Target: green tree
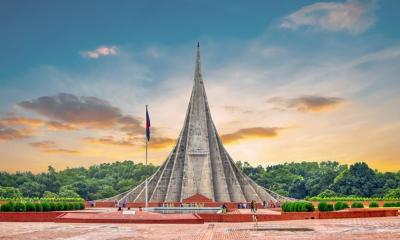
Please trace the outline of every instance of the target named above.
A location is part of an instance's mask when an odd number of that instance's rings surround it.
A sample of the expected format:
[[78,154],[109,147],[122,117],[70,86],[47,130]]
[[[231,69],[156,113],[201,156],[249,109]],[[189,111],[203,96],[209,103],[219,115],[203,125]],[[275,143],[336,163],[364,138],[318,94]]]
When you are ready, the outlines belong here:
[[385,197],[390,198],[400,198],[400,188],[395,188],[397,189],[390,189],[385,195]]
[[326,198],[327,197],[334,197],[339,195],[335,192],[329,189],[327,189],[325,190],[319,194],[318,193],[318,197]]
[[307,196],[307,191],[305,181],[303,178],[300,177],[295,179],[294,180],[290,187],[289,188],[289,196],[294,197],[292,198],[302,199]]
[[21,191],[17,188],[11,187],[1,187],[0,185],[0,197],[9,198],[14,198],[21,197],[22,195]]
[[45,173],[38,174],[35,178],[36,182],[38,182],[38,183],[46,186],[46,190],[50,191],[51,192],[58,192],[60,187],[60,183],[57,178],[57,174],[55,170],[52,166],[48,166],[48,171]]
[[78,198],[80,197],[79,194],[72,190],[68,189],[63,189],[59,192],[58,196],[62,198]]
[[355,195],[369,197],[373,195],[379,187],[377,175],[375,171],[369,168],[367,164],[362,162],[350,166],[349,170],[345,171],[335,179],[332,189],[336,192],[343,195]]
[[[235,165],[260,185],[282,195],[292,197],[301,198],[305,196],[340,195],[379,196],[396,196],[394,189],[400,188],[400,171],[383,173],[370,169],[366,163],[357,163],[349,167],[334,161],[286,163],[263,167],[259,165],[254,167],[247,162],[238,161]],[[53,167],[49,166],[47,172],[36,174],[29,172],[18,172],[14,173],[0,172],[0,196],[35,196],[39,197],[53,195],[47,192],[60,193],[64,196],[76,196],[76,194],[83,198],[90,200],[108,197],[128,190],[133,188],[145,180],[146,176],[151,176],[159,167],[151,165],[137,164],[131,161],[124,161],[120,162],[107,163],[91,166],[87,168],[82,167],[76,168],[68,168],[57,172]],[[14,190],[4,192],[4,187],[10,187]],[[332,189],[335,193],[328,191]]]
[[45,191],[43,195],[43,197],[48,198],[57,198],[58,196],[58,194],[53,192],[47,191]]
[[114,189],[112,188],[114,187],[107,185],[106,185],[102,187],[98,193],[98,197],[101,199],[111,197],[116,195],[119,193]]
[[30,197],[41,197],[43,194],[46,188],[46,186],[42,184],[36,183],[38,182],[33,182],[29,181],[22,184],[19,188],[23,195],[23,196]]

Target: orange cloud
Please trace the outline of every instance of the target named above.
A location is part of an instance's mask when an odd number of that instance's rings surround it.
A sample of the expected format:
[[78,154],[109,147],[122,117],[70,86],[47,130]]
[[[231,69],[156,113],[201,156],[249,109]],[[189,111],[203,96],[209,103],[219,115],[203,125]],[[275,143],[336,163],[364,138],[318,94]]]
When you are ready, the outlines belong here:
[[34,142],[30,143],[31,146],[36,148],[42,151],[43,152],[49,153],[64,154],[78,154],[79,152],[79,151],[67,149],[59,148],[54,141],[42,141],[40,142]]
[[277,137],[279,131],[283,129],[281,128],[274,127],[268,128],[259,127],[256,127],[252,128],[247,128],[241,129],[233,133],[221,135],[221,138],[224,143],[224,144],[228,144],[236,142],[242,140],[246,139],[265,138],[270,138]]
[[176,140],[171,138],[163,137],[156,137],[151,139],[149,143],[149,147],[153,149],[157,149],[170,148],[175,144]]
[[97,144],[118,145],[116,146],[133,146],[135,145],[133,141],[131,139],[125,140],[117,140],[115,139],[111,136],[105,136],[107,137],[97,138],[88,137],[84,139],[87,142]]
[[31,128],[37,128],[45,126],[50,130],[74,130],[77,128],[76,127],[70,124],[58,122],[59,121],[51,121],[33,118],[19,117],[10,117],[6,118],[0,119],[0,123],[10,126],[19,126]]
[[14,140],[18,139],[22,139],[30,137],[32,134],[32,130],[31,130],[27,128],[20,128],[22,129],[12,128],[7,126],[1,123],[0,124],[0,141]]
[[32,146],[38,148],[54,148],[56,146],[54,141],[43,141],[39,142],[33,142],[29,144]]
[[[111,136],[105,136],[107,137],[97,138],[88,137],[84,139],[87,142],[95,144],[115,145],[118,146],[130,146],[128,147],[137,146],[144,147],[145,143],[145,139],[143,138],[133,138],[131,137],[127,139],[118,140]],[[149,143],[149,148],[154,149],[160,149],[172,147],[175,142],[175,139],[173,139],[165,137],[152,137]]]
[[22,117],[10,117],[8,118],[0,119],[0,122],[7,125],[14,125],[12,126],[20,125],[34,127],[39,127],[44,125],[46,121],[39,119],[30,118]]
[[76,150],[63,149],[59,148],[57,149],[47,149],[43,151],[47,153],[60,154],[79,154],[80,152]]
[[[86,96],[76,96],[72,94],[64,93],[60,93],[53,96],[45,96],[30,100],[17,103],[18,106],[22,108],[39,114],[51,120],[50,126],[54,128],[62,128],[66,130],[74,127],[71,126],[77,126],[91,128],[108,129],[116,127],[121,127],[121,130],[133,135],[143,131],[143,127],[140,120],[132,116],[122,114],[121,110],[117,107],[111,105],[108,101],[94,97]],[[59,124],[54,124],[54,122],[58,122]],[[60,120],[64,125],[59,122]]]
[[315,112],[328,111],[333,109],[344,102],[344,99],[335,97],[327,97],[315,95],[309,95],[307,96],[303,96],[295,98],[285,98],[277,97],[269,99],[268,102],[276,103],[282,107],[291,109],[295,109],[302,112]]
[[75,130],[78,128],[73,125],[65,123],[63,123],[55,121],[48,121],[47,120],[46,125],[49,130]]

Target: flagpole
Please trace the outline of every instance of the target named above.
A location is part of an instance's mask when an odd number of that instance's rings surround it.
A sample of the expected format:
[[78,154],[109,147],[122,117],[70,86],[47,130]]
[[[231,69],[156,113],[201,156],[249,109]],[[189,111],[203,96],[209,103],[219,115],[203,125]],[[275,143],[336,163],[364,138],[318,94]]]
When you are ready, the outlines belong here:
[[[146,135],[145,139],[146,143],[145,154],[145,160],[146,172],[145,189],[145,208],[149,207],[148,206],[148,185],[147,166],[148,150],[148,144],[147,133],[146,131]],[[146,107],[146,115],[148,110],[148,108],[147,110],[148,106],[147,104]],[[146,130],[147,132],[147,129]]]

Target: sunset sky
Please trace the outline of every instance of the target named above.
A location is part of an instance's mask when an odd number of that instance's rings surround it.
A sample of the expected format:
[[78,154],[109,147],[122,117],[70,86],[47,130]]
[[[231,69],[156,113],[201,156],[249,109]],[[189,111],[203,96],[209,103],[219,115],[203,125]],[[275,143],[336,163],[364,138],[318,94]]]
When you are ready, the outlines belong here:
[[126,160],[144,162],[144,128],[145,104],[149,105],[152,128],[149,161],[156,165],[161,164],[170,152],[182,126],[193,82],[196,44],[200,40],[203,76],[213,119],[227,149],[234,159],[265,166],[288,162],[335,160],[344,164],[365,161],[373,168],[383,171],[400,171],[400,2],[395,0],[369,1],[242,1],[17,1],[0,1],[0,170],[44,172],[49,164],[59,169]]

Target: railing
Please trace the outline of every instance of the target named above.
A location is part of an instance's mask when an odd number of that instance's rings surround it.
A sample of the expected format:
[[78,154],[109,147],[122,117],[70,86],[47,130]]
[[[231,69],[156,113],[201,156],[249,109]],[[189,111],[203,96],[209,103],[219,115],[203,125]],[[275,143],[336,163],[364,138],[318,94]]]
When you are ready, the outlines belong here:
[[220,207],[156,207],[152,208],[146,208],[145,210],[150,212],[154,212],[166,214],[181,213],[181,214],[186,213],[196,214],[199,213],[217,213],[222,210],[221,209]]

